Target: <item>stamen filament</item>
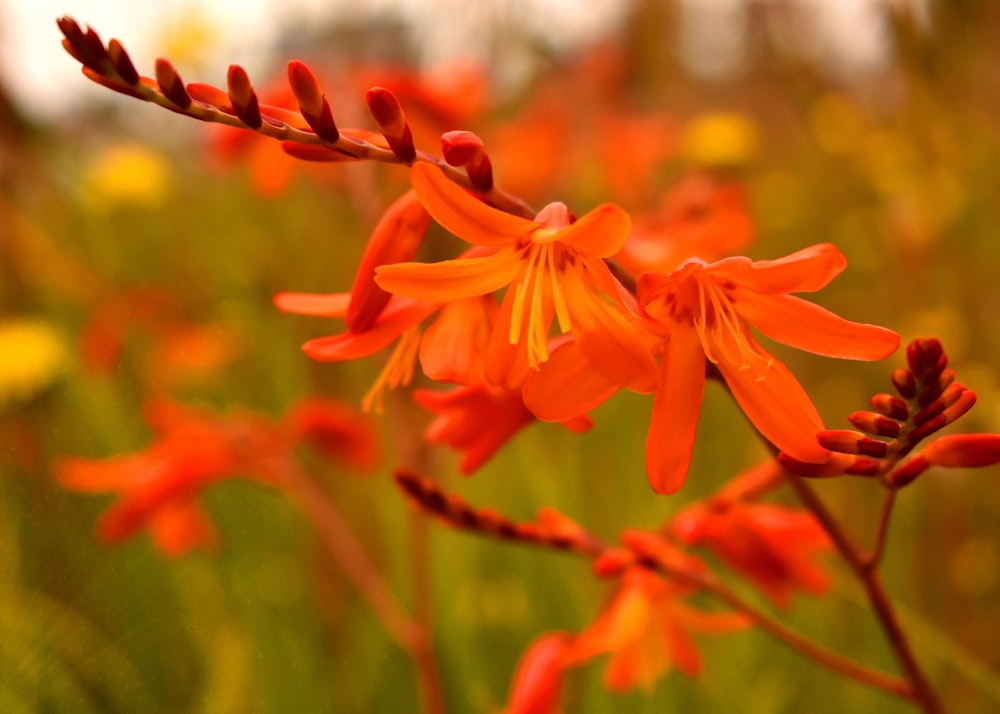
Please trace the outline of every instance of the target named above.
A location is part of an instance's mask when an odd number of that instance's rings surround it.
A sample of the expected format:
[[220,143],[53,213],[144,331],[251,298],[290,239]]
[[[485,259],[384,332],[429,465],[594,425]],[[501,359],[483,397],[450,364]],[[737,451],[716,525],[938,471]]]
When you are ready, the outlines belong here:
[[413,376],[415,363],[417,357],[421,335],[421,329],[417,325],[404,332],[389,358],[377,377],[374,383],[362,399],[362,405],[363,411],[368,412],[382,413],[384,402],[384,392],[388,389],[393,389],[409,383]]

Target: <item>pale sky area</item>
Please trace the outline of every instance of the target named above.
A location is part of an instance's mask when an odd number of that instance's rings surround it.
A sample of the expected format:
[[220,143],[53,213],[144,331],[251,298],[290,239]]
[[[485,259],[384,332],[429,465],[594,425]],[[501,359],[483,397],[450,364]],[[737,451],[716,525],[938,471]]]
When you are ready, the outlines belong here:
[[165,0],[144,3],[126,0],[0,0],[0,75],[20,105],[32,115],[46,117],[55,115],[67,100],[75,101],[95,91],[79,74],[79,65],[60,48],[61,36],[54,21],[67,14],[83,26],[91,25],[105,42],[116,36],[130,53],[140,73],[151,75],[156,56],[167,55],[182,69],[191,66],[168,50],[172,29],[193,19],[210,34],[212,51],[200,57],[206,76],[182,72],[185,81],[223,82],[227,65],[241,63],[252,73],[262,64],[260,48],[268,48],[280,28],[293,18],[301,24],[302,19],[357,18],[388,12],[404,20],[421,23],[428,63],[447,60],[454,55],[482,50],[482,43],[462,39],[483,37],[485,28],[497,13],[514,14],[538,28],[559,27],[558,39],[570,43],[617,24],[627,5],[627,0],[587,0],[587,12],[581,13],[575,0],[369,0]]
[[[61,108],[94,94],[95,88],[80,77],[78,64],[62,51],[55,19],[69,14],[83,26],[92,25],[104,41],[116,36],[127,48],[141,73],[151,75],[155,57],[163,55],[175,61],[186,81],[223,82],[227,65],[241,63],[252,75],[290,57],[272,58],[260,50],[270,48],[280,29],[306,20],[353,19],[387,13],[421,27],[425,63],[430,64],[483,52],[488,45],[489,28],[497,17],[515,18],[529,28],[567,46],[619,26],[630,0],[339,0],[159,0],[148,2],[129,0],[0,0],[0,76],[18,104],[31,115],[42,118],[57,117]],[[803,52],[842,71],[862,73],[881,62],[887,50],[881,8],[894,3],[925,13],[927,0],[788,0],[806,24],[797,24],[790,41]],[[709,78],[729,72],[742,60],[743,22],[750,0],[680,0],[682,37],[664,39],[676,43],[684,63],[694,74]],[[192,35],[178,29],[193,23],[210,38],[189,49],[191,57],[178,56],[181,38]]]

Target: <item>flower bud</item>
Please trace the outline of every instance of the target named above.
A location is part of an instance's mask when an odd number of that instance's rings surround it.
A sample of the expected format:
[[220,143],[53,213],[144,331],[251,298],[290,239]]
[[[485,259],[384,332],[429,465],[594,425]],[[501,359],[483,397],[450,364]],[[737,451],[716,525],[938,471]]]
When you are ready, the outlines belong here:
[[166,98],[181,109],[185,109],[191,105],[192,99],[188,93],[180,77],[170,62],[162,58],[155,61],[155,74],[157,83],[161,91]]
[[962,434],[941,437],[922,450],[921,456],[933,465],[948,467],[967,468],[988,466],[1000,463],[1000,434]]
[[876,436],[897,437],[901,431],[901,427],[900,423],[888,417],[868,411],[859,411],[851,414],[848,418],[852,425],[861,430]]

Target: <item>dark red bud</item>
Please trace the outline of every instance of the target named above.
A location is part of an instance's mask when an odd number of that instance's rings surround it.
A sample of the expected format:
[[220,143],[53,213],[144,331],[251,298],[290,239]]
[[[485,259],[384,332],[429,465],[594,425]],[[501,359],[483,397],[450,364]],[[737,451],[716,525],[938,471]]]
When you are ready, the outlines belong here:
[[298,103],[303,117],[318,137],[330,143],[334,143],[339,139],[340,133],[333,119],[330,106],[322,92],[318,82],[309,68],[300,61],[290,61],[287,67],[289,84]]
[[191,104],[192,100],[176,70],[169,61],[161,58],[156,60],[155,73],[157,83],[161,91],[167,99],[180,108],[185,109]]
[[886,482],[893,488],[901,488],[909,484],[927,469],[930,465],[926,458],[922,455],[917,455],[912,458],[891,472],[886,478]]
[[868,411],[859,411],[851,414],[848,418],[852,425],[861,430],[873,435],[897,438],[901,430],[901,424],[898,422],[888,417]]
[[888,394],[876,394],[870,400],[870,405],[877,411],[885,416],[901,421],[908,419],[909,415],[909,408],[906,402],[899,398]]
[[262,120],[258,99],[253,89],[246,71],[238,65],[231,65],[228,70],[227,79],[228,95],[235,114],[245,124],[254,129],[260,128]]
[[891,375],[891,380],[894,386],[901,397],[908,400],[915,396],[917,387],[913,373],[904,369],[895,369]]
[[116,71],[123,81],[130,85],[134,85],[139,82],[140,76],[129,56],[119,41],[115,39],[110,39],[108,46],[108,53],[110,60]]
[[367,90],[366,99],[371,115],[375,120],[394,154],[404,162],[411,165],[416,158],[416,152],[411,131],[397,97],[389,90],[382,87],[372,87]]

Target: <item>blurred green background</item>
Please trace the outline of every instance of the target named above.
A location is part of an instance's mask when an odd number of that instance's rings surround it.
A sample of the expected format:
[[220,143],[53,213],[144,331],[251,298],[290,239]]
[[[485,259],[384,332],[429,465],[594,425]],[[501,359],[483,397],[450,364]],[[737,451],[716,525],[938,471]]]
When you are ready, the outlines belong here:
[[[379,360],[343,365],[314,364],[298,350],[304,340],[340,330],[333,321],[278,314],[270,298],[281,291],[346,291],[366,237],[379,213],[404,186],[405,173],[396,167],[297,165],[285,186],[275,184],[279,155],[255,161],[256,144],[220,161],[222,137],[211,128],[92,86],[87,100],[58,116],[38,120],[4,93],[0,109],[0,712],[404,712],[418,709],[412,667],[330,563],[297,513],[281,495],[240,479],[221,483],[203,497],[222,538],[219,552],[166,560],[143,536],[112,548],[96,541],[93,525],[110,498],[62,491],[51,469],[60,455],[110,456],[140,449],[150,440],[141,409],[152,393],[207,409],[250,408],[275,417],[306,394],[335,396],[357,404],[376,374]],[[729,18],[683,4],[639,0],[601,35],[569,47],[498,9],[486,43],[493,91],[467,114],[469,126],[487,138],[502,186],[523,162],[535,129],[568,120],[551,179],[528,198],[566,201],[578,214],[610,197],[638,213],[694,169],[745,185],[756,227],[750,257],[772,259],[816,242],[833,241],[846,254],[850,267],[816,301],[848,318],[942,339],[961,382],[978,392],[980,403],[956,430],[999,432],[1000,176],[999,6],[985,2],[884,3],[855,30],[858,44],[875,32],[873,56],[843,54],[817,30],[805,3],[739,3]],[[583,629],[610,593],[581,560],[482,540],[431,525],[429,559],[415,561],[409,510],[390,480],[397,436],[426,422],[402,392],[390,399],[380,427],[386,447],[380,473],[364,478],[326,467],[315,472],[405,602],[413,601],[414,561],[430,569],[435,642],[450,712],[499,711],[519,653],[538,632]],[[625,526],[651,527],[766,454],[723,391],[709,386],[689,483],[677,497],[653,497],[641,470],[648,398],[621,394],[597,410],[593,432],[581,438],[548,424],[531,427],[470,480],[458,477],[453,454],[434,452],[431,468],[448,489],[523,521],[552,505],[610,541]],[[899,499],[884,574],[926,667],[952,712],[1000,709],[1000,525],[1000,472],[930,472]],[[695,681],[672,673],[652,691],[613,696],[602,689],[600,661],[572,673],[567,680],[567,712],[905,712],[911,707],[820,669],[757,631],[701,639],[706,671]],[[363,122],[363,80],[377,84],[379,68],[419,60],[428,29],[392,21],[390,16],[288,28],[269,49],[278,75],[285,59],[303,58],[336,78],[327,90],[341,123]],[[891,671],[894,665],[855,585],[831,558],[835,592],[822,600],[797,598],[788,620],[837,650]],[[774,347],[811,393],[828,426],[841,428],[902,362],[898,356],[882,364],[837,363]],[[861,541],[871,534],[880,498],[875,486],[854,481],[818,485]],[[185,79],[221,84],[223,65],[201,68],[196,58],[211,34],[180,24],[164,42]],[[606,155],[641,155],[634,185],[616,193]],[[100,332],[117,328],[122,348],[101,352]],[[623,117],[643,117],[654,131],[628,134]],[[61,52],[53,24],[51,54]],[[433,134],[419,146],[436,152]]]

